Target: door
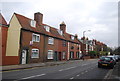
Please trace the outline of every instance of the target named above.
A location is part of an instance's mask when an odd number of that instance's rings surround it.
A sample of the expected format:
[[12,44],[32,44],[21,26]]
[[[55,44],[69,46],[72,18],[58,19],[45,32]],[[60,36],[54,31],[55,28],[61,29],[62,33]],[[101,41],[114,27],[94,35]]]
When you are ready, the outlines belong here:
[[26,62],[27,50],[22,50],[22,64],[26,64]]
[[58,61],[58,55],[56,50],[54,53],[54,60],[57,61]]

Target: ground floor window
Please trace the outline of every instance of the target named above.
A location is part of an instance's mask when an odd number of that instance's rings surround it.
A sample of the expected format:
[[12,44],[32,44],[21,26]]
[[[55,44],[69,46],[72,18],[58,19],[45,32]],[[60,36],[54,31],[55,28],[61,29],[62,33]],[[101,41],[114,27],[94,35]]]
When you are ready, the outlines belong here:
[[39,58],[39,49],[32,49],[32,53],[31,58]]
[[65,59],[66,57],[66,52],[63,52],[62,57],[62,59]]
[[79,58],[80,58],[80,53],[78,52],[76,52],[76,57]]
[[70,59],[74,58],[74,52],[70,52]]
[[53,59],[53,50],[48,50],[47,60],[48,59]]

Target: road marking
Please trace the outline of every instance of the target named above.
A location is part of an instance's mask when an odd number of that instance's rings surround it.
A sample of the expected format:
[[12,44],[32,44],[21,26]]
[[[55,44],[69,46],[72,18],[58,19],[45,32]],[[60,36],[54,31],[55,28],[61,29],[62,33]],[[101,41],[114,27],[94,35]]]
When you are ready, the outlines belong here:
[[88,64],[86,64],[81,65],[84,66]]
[[89,72],[87,70],[84,72]]
[[69,78],[72,79],[74,79],[74,77]]
[[68,70],[73,68],[77,68],[75,67],[69,67],[71,68],[62,69],[58,70],[61,71]]
[[22,81],[24,79],[28,79],[36,77],[43,76],[47,74],[39,74],[41,75],[36,75],[23,78],[22,77]]
[[77,76],[79,76],[78,74]]

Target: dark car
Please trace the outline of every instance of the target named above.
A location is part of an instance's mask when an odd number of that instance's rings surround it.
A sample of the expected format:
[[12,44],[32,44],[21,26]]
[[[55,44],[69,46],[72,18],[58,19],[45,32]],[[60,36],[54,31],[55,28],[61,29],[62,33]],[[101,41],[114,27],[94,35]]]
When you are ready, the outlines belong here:
[[115,62],[114,58],[113,57],[104,56],[100,57],[100,59],[98,61],[98,68],[105,67],[107,67],[114,68]]

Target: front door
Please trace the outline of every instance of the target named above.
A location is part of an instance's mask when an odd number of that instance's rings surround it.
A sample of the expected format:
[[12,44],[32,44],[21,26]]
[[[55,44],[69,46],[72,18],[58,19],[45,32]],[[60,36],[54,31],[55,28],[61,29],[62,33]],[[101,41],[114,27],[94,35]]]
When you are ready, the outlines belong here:
[[55,51],[54,56],[54,60],[57,61],[58,61],[58,55],[57,51]]
[[22,50],[22,64],[26,64],[26,62],[27,50]]

